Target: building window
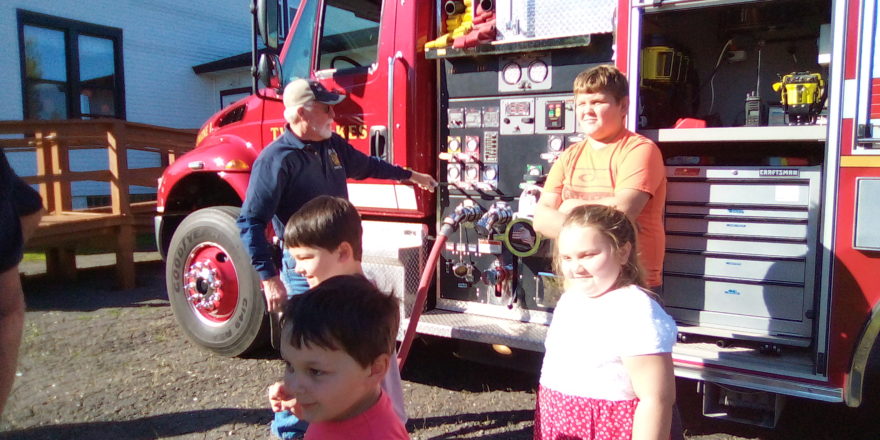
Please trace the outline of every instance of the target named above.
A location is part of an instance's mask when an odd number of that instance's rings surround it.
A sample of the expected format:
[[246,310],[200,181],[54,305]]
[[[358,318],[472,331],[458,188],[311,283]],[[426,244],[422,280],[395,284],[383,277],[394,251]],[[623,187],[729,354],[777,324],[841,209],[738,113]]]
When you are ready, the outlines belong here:
[[18,10],[19,35],[24,119],[86,119],[105,117],[125,118],[123,70],[122,65],[122,29],[114,28],[75,21],[22,10]]
[[250,96],[251,92],[251,87],[245,87],[243,88],[239,88],[224,90],[220,91],[220,108],[223,109],[243,98]]

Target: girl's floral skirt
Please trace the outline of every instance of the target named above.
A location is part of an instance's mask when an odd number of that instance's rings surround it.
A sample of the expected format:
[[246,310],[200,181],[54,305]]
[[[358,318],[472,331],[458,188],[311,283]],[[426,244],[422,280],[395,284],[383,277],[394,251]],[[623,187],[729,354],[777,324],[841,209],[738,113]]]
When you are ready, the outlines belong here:
[[631,439],[634,415],[639,399],[616,401],[597,399],[568,395],[540,386],[538,393],[534,432],[534,440],[616,440]]

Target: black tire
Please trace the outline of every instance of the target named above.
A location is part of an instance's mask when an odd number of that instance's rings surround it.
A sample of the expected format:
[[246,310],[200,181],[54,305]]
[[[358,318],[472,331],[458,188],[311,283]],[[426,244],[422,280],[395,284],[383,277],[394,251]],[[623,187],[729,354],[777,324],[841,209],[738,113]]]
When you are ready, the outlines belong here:
[[[262,347],[268,340],[268,314],[258,275],[251,265],[250,258],[240,238],[239,230],[235,223],[240,211],[239,207],[219,206],[195,211],[184,219],[175,231],[171,240],[166,261],[166,279],[168,296],[176,319],[189,339],[198,345],[223,356],[234,357],[246,354]],[[192,295],[201,291],[222,293],[224,314],[214,316],[212,311],[197,307]],[[195,261],[204,261],[208,268],[212,259],[225,276],[192,277]],[[187,286],[204,285],[205,278],[209,281],[217,280],[222,288],[212,289],[188,289]]]

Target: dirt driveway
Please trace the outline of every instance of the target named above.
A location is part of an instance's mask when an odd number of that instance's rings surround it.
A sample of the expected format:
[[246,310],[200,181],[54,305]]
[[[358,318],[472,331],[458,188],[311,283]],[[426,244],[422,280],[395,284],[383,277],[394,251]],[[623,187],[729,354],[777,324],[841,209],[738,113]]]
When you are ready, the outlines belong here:
[[[112,274],[106,269],[81,271],[77,283],[60,283],[41,277],[29,277],[25,285],[29,309],[16,385],[0,424],[0,439],[147,439],[166,438],[189,439],[269,439],[267,428],[271,414],[266,408],[265,388],[281,374],[281,363],[271,351],[244,360],[218,357],[196,348],[179,331],[165,296],[162,262],[138,263],[138,289],[126,292],[112,291]],[[486,438],[491,439],[531,439],[536,375],[481,365],[455,358],[448,344],[439,343],[431,345],[417,344],[403,375],[410,422],[407,427],[414,439]],[[819,404],[792,399],[777,431],[770,431],[703,418],[693,382],[679,382],[679,400],[689,440],[879,438],[876,422],[868,421],[838,405]]]

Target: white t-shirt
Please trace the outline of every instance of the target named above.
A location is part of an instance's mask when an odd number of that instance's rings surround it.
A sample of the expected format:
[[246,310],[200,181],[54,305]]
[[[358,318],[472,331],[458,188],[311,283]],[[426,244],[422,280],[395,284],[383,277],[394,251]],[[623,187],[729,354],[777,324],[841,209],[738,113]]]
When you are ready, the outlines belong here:
[[388,396],[395,413],[404,425],[408,422],[408,417],[404,405],[404,399],[401,378],[399,370],[398,355],[396,349],[391,355],[389,368],[381,384],[381,388]]
[[591,298],[581,292],[571,291],[564,293],[557,304],[545,342],[545,352],[540,381],[542,386],[568,395],[609,400],[632,400],[635,396],[630,378],[622,363],[621,357],[670,352],[676,340],[677,328],[675,322],[660,306],[638,287],[631,285],[604,294],[596,298]]
[[[402,386],[402,382],[399,369],[398,354],[396,349],[391,355],[389,368],[381,384],[382,390],[388,395],[395,413],[404,425],[408,422],[408,417],[405,408]],[[364,268],[364,277],[368,280],[382,292],[390,295],[394,295],[393,288],[379,283],[382,278]],[[405,316],[402,304],[402,298],[400,307],[401,317]]]

